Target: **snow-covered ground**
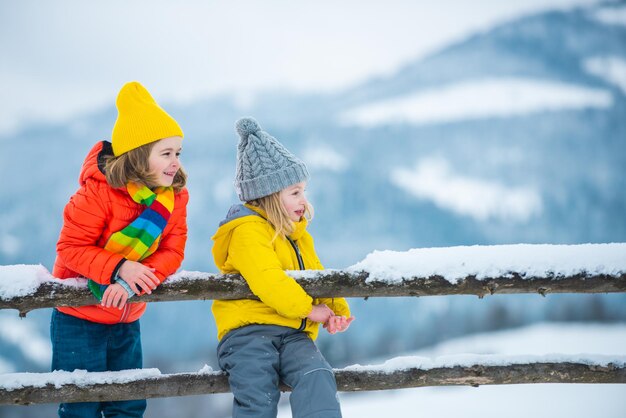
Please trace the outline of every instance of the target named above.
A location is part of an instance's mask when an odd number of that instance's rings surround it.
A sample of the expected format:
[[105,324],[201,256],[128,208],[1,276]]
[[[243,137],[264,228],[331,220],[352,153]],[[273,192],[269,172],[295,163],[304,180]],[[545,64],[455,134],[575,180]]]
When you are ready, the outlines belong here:
[[[626,416],[626,385],[586,384],[529,384],[525,385],[504,385],[500,386],[420,388],[352,394],[344,393],[340,394],[343,416],[347,418],[409,417],[518,418],[587,418],[591,417],[620,418]],[[434,347],[409,354],[434,358],[440,356],[467,353],[479,354],[540,355],[557,353],[566,354],[598,354],[622,356],[626,353],[626,325],[582,324],[540,324],[515,330],[475,335],[448,341]],[[279,411],[279,418],[291,417],[289,406],[284,404]]]
[[[623,418],[626,412],[626,387],[622,385],[558,385],[537,384],[533,385],[499,386],[472,388],[430,388],[370,393],[342,398],[342,415],[347,418],[377,418],[383,416],[397,418],[406,417],[475,418],[589,418],[593,417],[612,418]],[[278,417],[290,417],[289,412],[283,409]]]

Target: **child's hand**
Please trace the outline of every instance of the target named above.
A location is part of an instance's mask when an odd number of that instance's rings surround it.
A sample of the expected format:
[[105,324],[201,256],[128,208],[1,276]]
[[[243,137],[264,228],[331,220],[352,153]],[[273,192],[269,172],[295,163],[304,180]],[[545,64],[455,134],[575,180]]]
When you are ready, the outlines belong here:
[[348,318],[344,316],[336,316],[332,315],[324,324],[324,328],[331,334],[335,334],[337,332],[342,332],[348,329],[349,325],[355,319],[352,316]]
[[115,307],[121,310],[125,305],[128,298],[128,292],[121,285],[116,283],[108,286],[104,293],[101,301],[101,305],[107,307]]
[[313,305],[313,308],[311,312],[307,317],[310,320],[314,322],[325,323],[333,315],[333,311],[325,304],[320,304],[318,305]]
[[140,295],[142,291],[146,292],[148,294],[160,284],[160,281],[154,273],[155,269],[145,266],[141,263],[129,260],[126,260],[121,266],[118,272],[118,274],[130,287],[135,294]]

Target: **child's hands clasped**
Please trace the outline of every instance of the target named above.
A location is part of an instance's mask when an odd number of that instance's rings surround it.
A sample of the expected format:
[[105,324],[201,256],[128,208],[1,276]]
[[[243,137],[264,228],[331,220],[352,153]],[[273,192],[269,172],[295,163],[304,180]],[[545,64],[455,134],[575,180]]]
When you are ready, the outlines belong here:
[[121,310],[125,305],[128,299],[128,293],[124,287],[117,283],[109,286],[107,288],[103,294],[101,302],[101,305],[107,307],[115,307]]
[[126,260],[119,269],[118,274],[130,287],[135,294],[140,295],[142,291],[149,294],[161,283],[154,273],[155,269],[154,268],[150,268],[138,262]]
[[333,311],[325,304],[320,304],[318,305],[314,305],[312,311],[307,317],[310,320],[316,322],[323,323],[323,327],[331,334],[346,331],[355,317],[348,317],[335,315]]
[[354,318],[353,316],[347,318],[344,316],[339,316],[333,315],[324,323],[323,327],[331,334],[333,334],[347,330]]

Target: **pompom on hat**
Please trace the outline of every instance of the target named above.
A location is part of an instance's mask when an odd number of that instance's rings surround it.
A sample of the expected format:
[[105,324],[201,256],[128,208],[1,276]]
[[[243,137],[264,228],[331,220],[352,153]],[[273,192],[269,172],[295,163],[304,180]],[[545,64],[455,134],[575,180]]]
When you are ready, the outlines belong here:
[[274,138],[264,131],[253,118],[241,118],[236,122],[235,127],[240,138],[238,146],[235,185],[239,200],[246,202],[276,193],[294,184],[309,180],[310,175],[305,164],[291,153]]
[[116,104],[118,115],[112,133],[112,144],[113,152],[116,157],[138,147],[169,137],[176,136],[183,137],[183,132],[178,123],[164,110],[160,107],[145,87],[138,82],[129,82],[124,85],[117,96]]

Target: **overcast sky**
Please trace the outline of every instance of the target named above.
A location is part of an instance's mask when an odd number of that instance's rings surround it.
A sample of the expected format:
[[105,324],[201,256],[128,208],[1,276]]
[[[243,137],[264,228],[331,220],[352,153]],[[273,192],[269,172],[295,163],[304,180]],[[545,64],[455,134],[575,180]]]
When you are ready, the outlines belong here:
[[137,80],[143,83],[159,101],[186,100],[217,93],[230,93],[245,97],[261,89],[284,88],[310,91],[329,90],[350,86],[373,76],[389,74],[400,66],[472,33],[522,15],[552,8],[564,8],[594,2],[590,0],[441,0],[436,2],[392,0],[371,1],[363,0],[334,1],[242,0],[217,1],[201,0],[117,0],[95,1],[73,0],[42,1],[32,0],[0,0],[0,134],[32,120],[63,120],[113,103],[118,90],[126,81]]

